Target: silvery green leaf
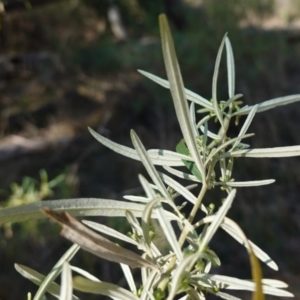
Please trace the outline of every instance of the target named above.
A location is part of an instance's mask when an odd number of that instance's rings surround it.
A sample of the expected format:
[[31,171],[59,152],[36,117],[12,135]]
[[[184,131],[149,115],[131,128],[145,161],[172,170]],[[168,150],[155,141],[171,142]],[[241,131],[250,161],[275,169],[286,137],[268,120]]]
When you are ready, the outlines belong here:
[[157,197],[156,193],[155,193],[154,189],[151,185],[143,175],[139,174],[138,177],[141,184],[146,194],[149,199],[153,199]]
[[234,58],[231,44],[229,39],[226,35],[225,40],[226,51],[227,63],[228,83],[228,90],[229,98],[230,98],[234,97],[235,93],[235,69]]
[[223,299],[228,300],[243,300],[240,298],[238,298],[227,293],[222,292],[219,292],[215,293],[215,295]]
[[182,171],[177,170],[173,168],[167,166],[163,166],[164,169],[170,173],[180,178],[189,180],[197,182],[201,182],[197,177],[191,174],[186,173]]
[[41,201],[4,209],[0,209],[0,224],[11,222],[17,222],[45,217],[41,210],[45,208],[49,208],[54,211],[59,212],[67,212],[73,216],[105,216],[114,217],[125,216],[126,210],[130,210],[134,214],[139,217],[141,216],[145,206],[141,204],[127,202],[107,199],[84,198],[78,199],[57,200]]
[[159,190],[161,194],[165,197],[166,200],[169,200],[169,202],[172,202],[172,200],[157,172],[142,143],[137,135],[134,131],[135,130],[131,130],[130,134],[131,136],[132,142],[139,156],[141,161],[146,169],[149,175],[156,186]]
[[[184,89],[187,99],[194,102],[195,103],[200,105],[209,109],[212,109],[212,105],[211,102],[199,95],[187,89]],[[145,71],[139,70],[137,71],[146,77],[159,84],[164,87],[169,89],[170,87],[170,85],[168,81],[147,72]]]
[[220,110],[218,106],[217,95],[217,83],[219,71],[220,63],[223,50],[225,42],[226,36],[227,35],[226,33],[223,39],[219,48],[215,64],[214,72],[213,76],[212,87],[212,98],[214,110],[220,123],[224,129],[224,127],[222,112]]
[[273,279],[262,279],[262,283],[266,285],[267,285],[278,288],[286,288],[289,286],[286,283],[279,280]]
[[100,280],[96,277],[88,272],[80,268],[73,266],[71,266],[71,270],[83,276],[88,279],[93,281],[100,282]]
[[135,202],[147,203],[151,200],[150,199],[145,197],[139,196],[130,195],[127,195],[123,196],[124,199]]
[[[258,106],[257,112],[262,112],[276,107],[279,106],[290,104],[295,102],[300,101],[300,94],[297,94],[293,95],[276,98],[259,103]],[[239,110],[234,113],[233,116],[238,115],[243,115],[248,114],[251,110],[253,106],[250,106],[246,105]]]
[[240,150],[231,152],[227,152],[221,155],[220,158],[231,157],[247,157],[258,158],[267,157],[271,158],[280,157],[287,157],[300,156],[300,146],[295,146],[278,147],[270,148],[252,149]]
[[138,245],[136,241],[124,234],[114,229],[109,227],[102,224],[97,223],[92,221],[86,220],[82,220],[82,223],[95,230],[102,233],[106,234],[110,236],[118,239],[131,244]]
[[67,262],[64,262],[62,269],[61,284],[60,296],[59,299],[62,300],[71,300],[72,298],[72,274],[70,266]]
[[70,261],[78,251],[80,248],[77,244],[73,244],[59,260],[48,274],[40,285],[39,289],[35,295],[33,300],[41,300],[49,288],[49,286],[53,283],[57,276],[61,273],[62,269],[64,263]]
[[[38,272],[30,268],[20,264],[15,264],[15,268],[21,275],[29,280],[35,284],[39,286],[42,283],[46,276],[41,274]],[[60,286],[57,284],[53,282],[52,282],[48,288],[47,292],[53,295],[54,297],[59,298],[60,292]],[[73,295],[72,298],[72,300],[79,300],[79,298],[77,296]]]
[[[166,150],[160,149],[154,149],[147,151],[151,159],[153,164],[158,165],[183,166],[182,159],[188,160],[192,160],[192,158],[178,153]],[[89,132],[93,135],[96,140],[105,146],[109,148],[115,152],[135,160],[140,160],[140,159],[135,149],[121,145],[111,141],[97,133],[89,127]]]
[[205,169],[197,147],[196,139],[193,133],[191,121],[189,117],[188,106],[184,90],[184,86],[180,70],[178,63],[172,38],[170,30],[167,19],[165,15],[160,15],[159,18],[162,46],[164,61],[170,86],[172,96],[178,121],[185,141],[187,145],[191,155],[195,162],[195,163],[201,174],[203,179],[205,178]]
[[[215,140],[220,140],[221,138],[219,135],[215,134],[212,132],[208,130],[207,131],[207,136]],[[204,133],[205,131],[205,126],[201,125],[200,128],[201,132]]]
[[[214,281],[214,282],[222,288],[226,289],[255,291],[256,287],[255,283],[253,281],[249,280],[245,280],[227,276],[222,275],[210,274],[200,274],[202,275],[198,275],[192,276],[193,279]],[[287,291],[283,290],[273,287],[267,285],[263,285],[263,290],[264,294],[267,294],[276,296],[281,297],[293,297],[293,294]]]
[[73,279],[73,285],[74,289],[84,292],[94,294],[102,295],[114,298],[117,298],[121,300],[139,300],[139,298],[135,295],[129,291],[114,284],[105,282],[94,282],[79,276],[78,276]]
[[233,189],[228,195],[225,200],[221,207],[215,215],[213,220],[205,233],[205,234],[201,241],[201,245],[199,247],[198,251],[199,253],[203,252],[203,251],[208,244],[218,228],[221,224],[223,220],[231,206],[233,201],[236,194],[236,189]]
[[[248,115],[238,135],[238,137],[241,137],[245,135],[256,113],[257,109],[257,105],[255,105],[251,110]],[[233,144],[232,149],[232,150],[235,149],[238,144],[239,144],[240,140],[238,140]]]
[[[278,267],[276,263],[262,250],[259,247],[249,240],[248,241],[255,255],[263,262],[271,268],[277,271],[278,269]],[[246,245],[243,238],[240,234],[239,231],[229,225],[230,224],[223,223],[222,225],[221,223],[221,228],[227,232],[230,235],[237,241],[243,245],[247,248],[247,243]]]
[[213,183],[216,185],[225,185],[231,187],[237,187],[235,188],[242,187],[248,187],[255,186],[268,185],[273,183],[276,181],[273,179],[269,179],[267,180],[248,181],[240,181],[242,182],[236,181],[218,182]]
[[127,282],[130,289],[132,293],[136,293],[137,290],[136,287],[134,279],[130,269],[128,265],[122,264],[120,264],[121,267]]
[[[176,152],[171,151],[162,149],[151,149],[146,152],[150,155],[151,160],[152,159],[161,159],[161,156],[164,160],[166,158],[175,160],[179,159],[183,160],[188,160],[193,161],[193,160],[190,156],[181,154]],[[162,164],[160,165],[165,165],[163,164]]]
[[197,128],[196,122],[195,111],[195,104],[193,101],[190,105],[190,111],[189,109],[191,123],[193,132],[194,132],[194,136],[199,136],[199,134]]

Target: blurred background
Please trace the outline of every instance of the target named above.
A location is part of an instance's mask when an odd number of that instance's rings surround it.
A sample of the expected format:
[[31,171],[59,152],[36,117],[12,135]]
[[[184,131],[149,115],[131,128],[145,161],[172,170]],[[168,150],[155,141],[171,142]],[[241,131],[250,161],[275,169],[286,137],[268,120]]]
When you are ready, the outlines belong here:
[[[190,0],[117,0],[113,1],[85,0],[0,0],[0,187],[1,207],[13,206],[43,199],[54,199],[88,197],[120,199],[126,194],[142,192],[136,174],[145,173],[140,163],[125,158],[107,149],[89,135],[87,125],[118,143],[130,146],[129,130],[134,128],[147,148],[163,148],[173,150],[181,138],[169,92],[138,74],[137,69],[141,69],[166,78],[162,57],[157,16],[164,11],[169,18],[186,87],[207,98],[211,99],[211,83],[216,55],[223,36],[227,31],[234,50],[236,69],[236,92],[244,94],[243,103],[255,104],[265,100],[291,94],[300,94],[300,2],[291,0],[250,0],[246,1]],[[272,186],[240,189],[230,214],[241,226],[250,239],[267,252],[279,265],[279,273],[263,267],[265,277],[284,280],[290,284],[290,290],[299,300],[300,254],[299,158],[261,160],[240,158],[236,163],[234,177],[239,180],[277,179]],[[3,226],[0,230],[0,300],[25,299],[27,292],[35,292],[37,288],[14,270],[13,263],[21,263],[46,274],[71,244],[59,236],[59,228],[48,220]],[[274,147],[300,144],[300,102],[257,115],[249,131],[257,134],[250,141],[252,147]],[[251,277],[245,249],[219,232],[210,247],[221,256],[222,265],[216,272],[246,278]],[[80,251],[72,262],[104,280],[126,286],[119,267]],[[222,99],[227,100],[226,64],[223,59],[219,81],[218,94]],[[124,220],[96,219],[124,231]],[[213,199],[205,199],[220,204],[217,192]],[[102,299],[85,294],[81,299]],[[236,135],[240,127],[231,130]]]

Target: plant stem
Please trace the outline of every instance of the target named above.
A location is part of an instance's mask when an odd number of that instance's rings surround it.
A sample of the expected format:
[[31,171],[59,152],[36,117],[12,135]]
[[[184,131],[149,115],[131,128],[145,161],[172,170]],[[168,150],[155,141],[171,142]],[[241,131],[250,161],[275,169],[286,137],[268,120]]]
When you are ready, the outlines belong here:
[[197,212],[198,211],[203,199],[208,187],[206,181],[207,180],[203,181],[203,184],[200,192],[196,202],[192,210],[188,219],[189,222],[192,223],[195,216]]

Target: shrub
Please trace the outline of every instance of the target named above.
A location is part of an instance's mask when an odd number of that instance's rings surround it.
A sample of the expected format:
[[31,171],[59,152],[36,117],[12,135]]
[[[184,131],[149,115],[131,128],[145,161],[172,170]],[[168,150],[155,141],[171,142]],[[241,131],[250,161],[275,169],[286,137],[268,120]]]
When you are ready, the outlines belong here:
[[[139,174],[139,179],[145,192],[144,196],[125,196],[126,201],[119,201],[103,199],[74,199],[39,202],[0,210],[0,223],[21,221],[37,218],[47,215],[63,225],[61,235],[75,243],[57,263],[46,277],[28,267],[16,264],[17,271],[40,287],[34,299],[41,299],[46,291],[62,299],[79,299],[71,293],[73,289],[91,293],[105,295],[115,299],[173,299],[178,296],[182,299],[205,299],[211,293],[224,299],[239,299],[227,293],[227,289],[246,290],[253,291],[253,299],[264,299],[264,293],[282,297],[292,297],[292,294],[284,289],[288,286],[279,280],[263,279],[258,259],[271,268],[277,270],[277,265],[264,251],[248,240],[239,226],[226,215],[232,204],[238,188],[271,184],[273,179],[238,182],[231,176],[235,159],[239,157],[261,158],[274,157],[286,157],[300,155],[300,146],[259,149],[252,149],[243,141],[254,134],[246,133],[256,113],[264,111],[300,100],[300,94],[269,100],[256,105],[241,107],[240,94],[235,94],[235,74],[233,54],[230,42],[226,34],[223,39],[217,55],[212,85],[212,97],[210,101],[184,88],[169,27],[165,15],[160,15],[160,23],[162,46],[168,81],[143,71],[142,74],[171,91],[177,117],[183,137],[176,147],[176,152],[160,149],[146,150],[134,130],[130,133],[134,149],[117,144],[100,135],[91,129],[91,133],[99,142],[120,154],[142,162],[147,171],[152,182]],[[245,247],[248,253],[252,272],[252,280],[244,280],[215,273],[221,261],[217,255],[208,245],[219,227]],[[130,288],[127,290],[112,283],[102,282],[91,274],[68,263],[80,248],[111,261],[119,263]],[[125,216],[132,228],[129,236],[101,224],[85,220],[80,222],[71,216]],[[218,101],[217,92],[217,81],[222,51],[225,46],[226,50],[228,81],[228,101]],[[219,186],[225,194],[225,198],[219,208],[208,203],[206,198],[209,191]],[[116,244],[99,234],[94,232],[90,228],[122,241],[133,245],[144,254],[140,255]],[[247,117],[237,137],[231,137],[227,133],[233,119],[236,125],[243,114]],[[168,252],[157,243],[158,228],[155,224],[157,220],[168,246]],[[137,286],[130,267],[137,267],[141,269],[141,286]],[[177,196],[181,196],[193,206],[188,216],[182,212],[186,202],[178,203]],[[212,121],[218,122],[219,128],[217,134],[209,130]],[[201,188],[197,197],[191,192],[199,183]],[[53,281],[62,272],[61,287]],[[181,184],[182,178],[196,183],[186,186]],[[155,166],[162,166],[172,177],[157,170]],[[81,275],[72,279],[72,271]]]

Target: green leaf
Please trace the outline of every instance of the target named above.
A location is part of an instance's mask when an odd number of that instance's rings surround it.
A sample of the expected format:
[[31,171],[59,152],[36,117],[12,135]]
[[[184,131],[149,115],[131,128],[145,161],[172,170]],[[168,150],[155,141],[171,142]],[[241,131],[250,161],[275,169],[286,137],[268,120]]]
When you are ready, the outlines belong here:
[[[183,160],[183,162],[187,169],[201,182],[202,182],[202,177],[200,172],[196,166],[194,162]],[[186,155],[190,155],[190,153],[184,141],[185,140],[181,140],[177,145],[176,147],[176,151],[179,153]]]

